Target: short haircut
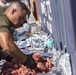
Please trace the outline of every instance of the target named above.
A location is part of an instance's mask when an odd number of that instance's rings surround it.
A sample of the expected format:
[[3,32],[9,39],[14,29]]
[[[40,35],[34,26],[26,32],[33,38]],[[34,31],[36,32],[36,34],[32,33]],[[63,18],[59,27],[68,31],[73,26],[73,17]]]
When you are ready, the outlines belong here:
[[22,2],[21,2],[18,0],[14,0],[10,2],[12,3],[10,5],[13,3],[18,2],[18,3],[22,9],[26,10],[28,13],[29,10],[26,5]]
[[12,0],[10,4],[6,9],[12,5],[14,3],[18,3],[20,7],[24,10],[26,10],[28,16],[29,18],[30,13],[31,13],[27,6],[22,2],[18,0]]

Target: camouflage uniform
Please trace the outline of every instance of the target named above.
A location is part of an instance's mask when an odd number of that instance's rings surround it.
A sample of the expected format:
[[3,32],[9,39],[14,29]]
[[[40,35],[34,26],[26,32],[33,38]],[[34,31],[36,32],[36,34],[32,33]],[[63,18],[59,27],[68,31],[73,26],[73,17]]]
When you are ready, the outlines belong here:
[[0,32],[8,32],[12,34],[13,34],[14,30],[14,27],[12,26],[14,26],[4,13],[3,13],[5,9],[4,7],[0,6]]

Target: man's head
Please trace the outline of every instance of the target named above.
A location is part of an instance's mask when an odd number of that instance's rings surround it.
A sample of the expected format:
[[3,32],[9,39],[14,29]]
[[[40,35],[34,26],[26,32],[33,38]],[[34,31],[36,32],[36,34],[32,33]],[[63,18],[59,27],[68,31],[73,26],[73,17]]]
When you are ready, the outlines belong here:
[[15,1],[11,2],[11,3],[9,7],[8,7],[4,13],[5,13],[5,14],[11,22],[15,25],[17,25],[19,22],[20,24],[20,22],[26,15],[28,11],[28,10],[25,4],[19,1]]

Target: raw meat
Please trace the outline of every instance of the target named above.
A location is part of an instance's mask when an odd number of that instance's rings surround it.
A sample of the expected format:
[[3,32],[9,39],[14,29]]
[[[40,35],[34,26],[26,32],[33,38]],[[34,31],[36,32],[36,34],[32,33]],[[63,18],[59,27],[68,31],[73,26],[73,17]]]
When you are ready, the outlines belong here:
[[30,75],[39,74],[46,73],[50,71],[51,71],[52,64],[49,58],[44,59],[46,60],[43,59],[41,54],[33,54],[31,55],[34,60],[36,63],[37,64],[35,68],[31,69],[26,67],[25,65],[24,67],[24,64],[15,59],[14,58],[11,62],[7,62],[3,64],[2,69],[1,75]]

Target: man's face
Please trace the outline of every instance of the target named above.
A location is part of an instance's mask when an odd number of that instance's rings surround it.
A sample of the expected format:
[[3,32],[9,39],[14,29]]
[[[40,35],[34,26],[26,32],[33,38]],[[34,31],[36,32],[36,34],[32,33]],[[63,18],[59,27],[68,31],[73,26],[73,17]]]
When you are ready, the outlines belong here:
[[12,16],[12,18],[13,22],[11,22],[15,25],[20,24],[20,23],[26,15],[26,11],[24,10],[19,11],[15,10]]

